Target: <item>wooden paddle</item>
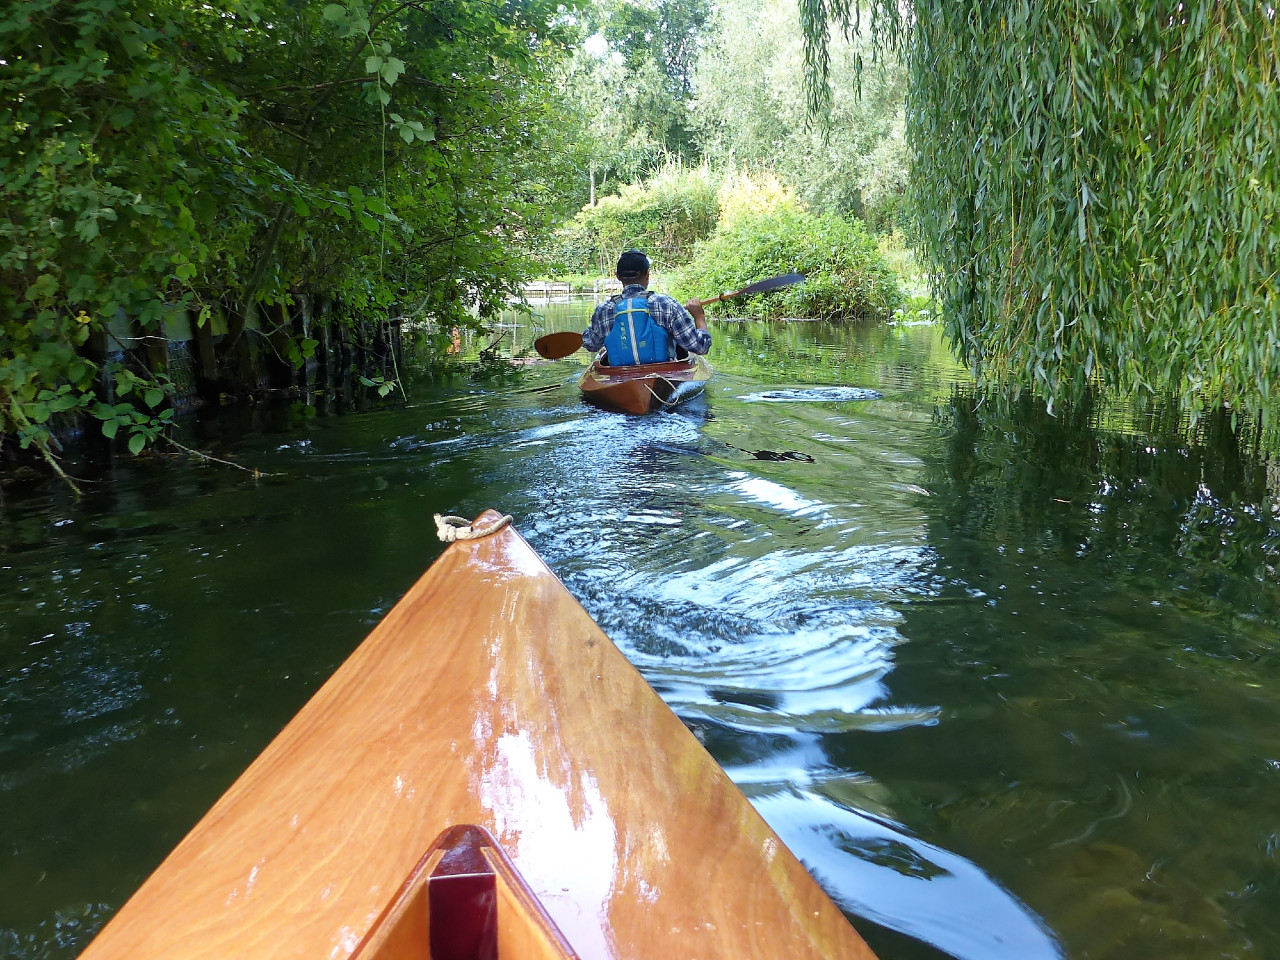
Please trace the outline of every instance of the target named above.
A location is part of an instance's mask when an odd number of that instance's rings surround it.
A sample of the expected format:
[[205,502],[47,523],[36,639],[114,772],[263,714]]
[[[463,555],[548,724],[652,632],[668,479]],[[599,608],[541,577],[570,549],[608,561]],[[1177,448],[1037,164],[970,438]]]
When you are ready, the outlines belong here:
[[574,331],[568,331],[549,334],[538,339],[533,343],[538,354],[547,359],[560,359],[570,355],[582,347],[582,334]]
[[[582,334],[571,331],[549,334],[534,341],[534,348],[545,359],[559,359],[569,356],[582,347]],[[807,278],[801,273],[791,273],[760,281],[736,291],[723,293],[711,299],[700,299],[700,303],[705,305],[742,296],[767,292],[783,287],[802,282]]]

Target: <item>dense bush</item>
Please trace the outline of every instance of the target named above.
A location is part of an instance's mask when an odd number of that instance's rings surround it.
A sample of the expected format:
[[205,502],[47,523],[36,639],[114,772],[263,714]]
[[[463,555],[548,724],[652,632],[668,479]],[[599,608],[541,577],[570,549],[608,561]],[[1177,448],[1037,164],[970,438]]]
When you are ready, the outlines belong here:
[[[563,268],[596,271],[605,276],[612,275],[619,251],[632,247],[645,250],[658,265],[678,263],[687,259],[696,240],[709,234],[719,218],[717,192],[719,180],[707,166],[691,167],[672,162],[648,181],[624,186],[618,195],[604,197],[596,205],[584,207],[560,236],[555,251]],[[570,257],[589,251],[587,262],[571,262]]]
[[[90,356],[85,344],[107,339],[126,318],[133,338],[158,335],[163,318],[186,307],[205,325],[216,312],[247,324],[254,314],[277,314],[297,293],[311,294],[375,316],[396,308],[465,325],[474,301],[490,310],[527,270],[517,241],[540,231],[558,213],[559,181],[577,174],[571,133],[553,107],[544,77],[564,53],[565,23],[552,0],[493,6],[484,0],[457,0],[433,7],[410,2],[380,9],[361,0],[245,0],[215,5],[159,0],[8,0],[0,5],[0,407],[0,431],[49,454],[51,417],[78,408],[93,412],[107,437],[128,433],[134,451],[155,438],[160,422],[124,404],[99,404],[93,389],[103,349]],[[161,382],[133,391],[153,410],[165,399]],[[289,355],[296,363],[315,342],[304,340]],[[119,375],[115,387],[121,394],[136,385]]]
[[770,167],[757,167],[750,170],[731,168],[723,174],[718,191],[719,213],[719,222],[726,224],[746,214],[774,211],[786,208],[799,209],[802,205],[793,187],[784,182]]
[[802,206],[793,189],[768,168],[742,169],[733,166],[715,172],[707,167],[690,168],[672,163],[650,181],[624,186],[620,194],[602,199],[597,205],[584,207],[569,224],[535,245],[535,252],[549,271],[558,276],[578,273],[612,277],[618,253],[632,247],[647,251],[660,271],[689,261],[697,241],[708,237],[718,224],[729,222],[742,215]]
[[899,280],[880,253],[875,241],[860,222],[847,220],[832,214],[814,214],[791,205],[769,211],[747,212],[720,225],[710,238],[697,244],[693,260],[678,273],[674,286],[678,298],[705,297],[741,288],[762,279],[795,271],[806,275],[807,282],[746,300],[736,300],[709,309],[762,318],[805,317],[828,319],[858,319],[882,316],[896,309],[904,300]]
[[573,222],[566,226],[530,238],[528,244],[531,254],[540,268],[541,275],[561,280],[570,275],[590,275],[594,277],[611,274],[611,269],[602,272],[599,253],[593,236]]

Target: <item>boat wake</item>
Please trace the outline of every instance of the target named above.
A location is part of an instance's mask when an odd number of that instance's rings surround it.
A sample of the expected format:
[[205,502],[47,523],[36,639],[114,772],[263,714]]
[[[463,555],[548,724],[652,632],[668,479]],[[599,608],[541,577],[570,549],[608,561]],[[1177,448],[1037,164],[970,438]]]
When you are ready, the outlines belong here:
[[883,395],[876,390],[850,386],[831,386],[810,388],[791,388],[772,390],[745,395],[737,398],[745,402],[802,403],[836,403],[882,399]]
[[901,826],[846,807],[820,794],[785,785],[742,784],[755,806],[842,909],[932,945],[959,960],[1061,960],[1066,954],[1041,918],[971,861],[911,835]]

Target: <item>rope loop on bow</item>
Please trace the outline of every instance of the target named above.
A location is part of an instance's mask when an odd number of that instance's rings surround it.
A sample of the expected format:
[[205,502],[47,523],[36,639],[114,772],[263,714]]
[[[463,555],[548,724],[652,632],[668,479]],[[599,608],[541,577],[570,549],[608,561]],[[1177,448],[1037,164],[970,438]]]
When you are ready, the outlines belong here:
[[434,518],[439,539],[447,543],[463,540],[473,540],[493,534],[511,523],[513,519],[511,515],[503,515],[499,520],[474,528],[470,520],[459,516],[435,514]]

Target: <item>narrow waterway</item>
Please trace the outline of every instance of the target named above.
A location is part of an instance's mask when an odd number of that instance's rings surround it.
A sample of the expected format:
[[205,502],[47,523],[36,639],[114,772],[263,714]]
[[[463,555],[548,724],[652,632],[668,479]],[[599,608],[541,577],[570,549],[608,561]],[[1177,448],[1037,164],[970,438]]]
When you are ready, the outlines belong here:
[[[1032,404],[979,403],[933,327],[726,323],[714,326],[716,375],[705,397],[676,413],[634,419],[584,407],[573,384],[579,361],[537,364],[502,380],[414,385],[405,408],[296,423],[286,431],[229,437],[217,450],[272,477],[170,462],[121,462],[77,503],[53,482],[9,481],[0,502],[0,958],[71,958],[438,554],[431,514],[502,509],[794,849],[885,960],[950,956],[965,960],[1280,957],[1280,590],[1277,586],[1279,472],[1238,449],[1225,422],[1194,443],[1112,408],[1052,418]],[[546,329],[581,327],[581,306],[514,332],[517,346]]]

